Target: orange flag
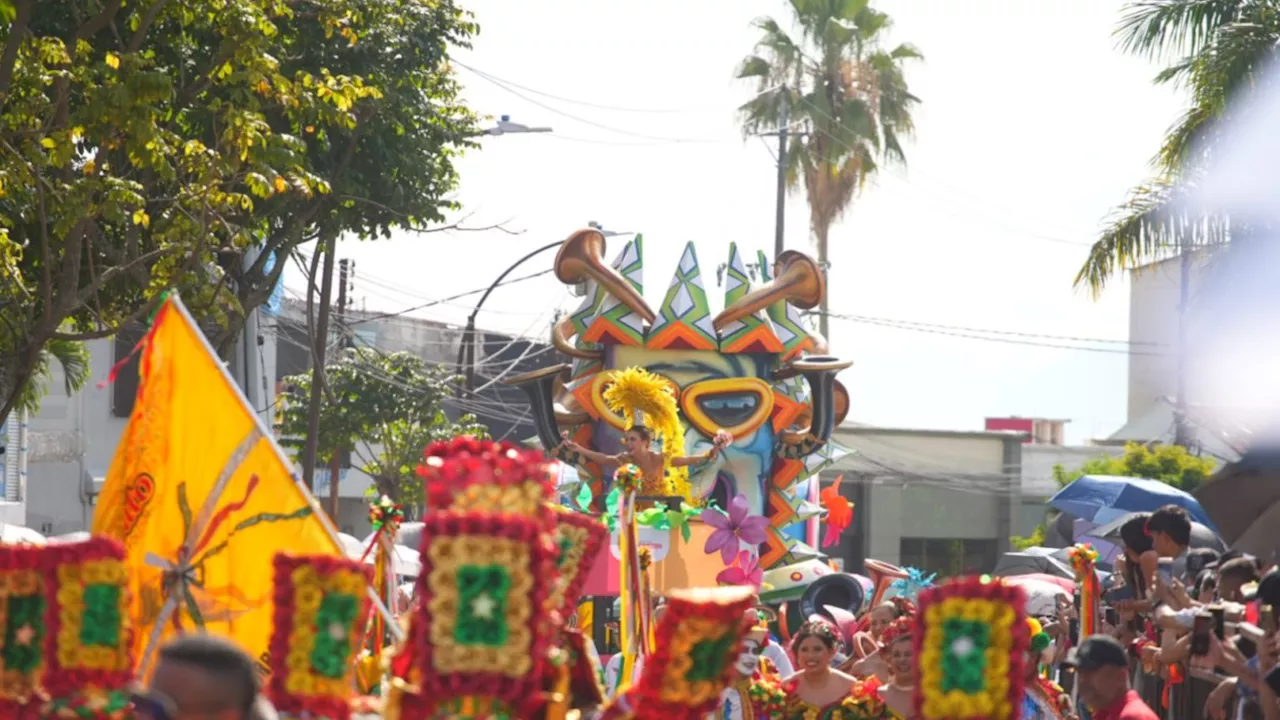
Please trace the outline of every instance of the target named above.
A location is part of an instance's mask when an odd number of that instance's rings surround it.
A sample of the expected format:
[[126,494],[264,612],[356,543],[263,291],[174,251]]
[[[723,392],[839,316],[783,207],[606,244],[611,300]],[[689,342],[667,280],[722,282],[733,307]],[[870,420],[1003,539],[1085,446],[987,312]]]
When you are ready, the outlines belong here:
[[297,554],[342,555],[334,528],[311,495],[293,475],[291,466],[245,399],[180,301],[174,295],[161,306],[142,348],[138,397],[95,508],[92,532],[115,538],[125,545],[133,582],[133,619],[141,674],[148,674],[155,649],[167,637],[179,632],[205,631],[233,638],[258,659],[264,674],[271,665],[267,649],[272,626],[272,557],[281,550]]

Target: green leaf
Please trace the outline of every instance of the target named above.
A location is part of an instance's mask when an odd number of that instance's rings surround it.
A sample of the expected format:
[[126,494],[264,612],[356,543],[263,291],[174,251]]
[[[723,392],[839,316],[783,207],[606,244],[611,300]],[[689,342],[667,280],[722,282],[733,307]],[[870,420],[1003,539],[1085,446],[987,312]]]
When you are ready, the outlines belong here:
[[580,487],[575,498],[575,501],[580,509],[586,511],[590,509],[593,496],[589,483],[583,482]]

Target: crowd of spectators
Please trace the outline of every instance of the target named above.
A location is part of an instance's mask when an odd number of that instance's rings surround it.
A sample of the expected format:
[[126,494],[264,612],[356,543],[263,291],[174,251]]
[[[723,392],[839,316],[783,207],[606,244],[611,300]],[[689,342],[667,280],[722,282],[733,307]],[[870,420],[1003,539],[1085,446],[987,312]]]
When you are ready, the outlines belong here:
[[[1191,548],[1192,521],[1183,507],[1168,506],[1130,518],[1121,530],[1123,552],[1116,557],[1102,596],[1101,638],[1079,638],[1079,593],[1075,603],[1061,601],[1056,617],[1042,618],[1046,632],[1055,638],[1050,664],[1063,684],[1083,700],[1093,689],[1082,658],[1086,648],[1118,665],[1120,660],[1093,646],[1123,647],[1127,662],[1122,677],[1129,699],[1137,698],[1166,720],[1197,718],[1220,720],[1280,720],[1280,641],[1277,636],[1276,609],[1280,607],[1280,572],[1269,562],[1238,552]],[[1093,719],[1144,717],[1131,710],[1122,712],[1094,712]],[[1089,718],[1088,706],[1101,707],[1095,702],[1079,703],[1081,717]]]

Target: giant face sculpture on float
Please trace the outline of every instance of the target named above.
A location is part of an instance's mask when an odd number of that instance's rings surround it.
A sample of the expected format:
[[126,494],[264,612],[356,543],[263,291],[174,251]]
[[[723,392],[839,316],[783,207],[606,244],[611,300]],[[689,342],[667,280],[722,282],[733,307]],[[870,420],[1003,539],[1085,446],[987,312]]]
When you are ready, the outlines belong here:
[[696,455],[709,450],[718,431],[730,432],[734,441],[709,463],[675,471],[672,484],[696,504],[713,500],[723,509],[736,494],[746,497],[750,513],[769,518],[767,537],[759,549],[760,566],[775,594],[790,594],[832,571],[805,539],[805,521],[822,513],[808,493],[819,472],[847,452],[830,442],[831,433],[848,409],[848,397],[834,375],[851,364],[826,355],[827,341],[804,328],[799,311],[818,306],[826,290],[823,275],[816,262],[802,253],[787,250],[772,264],[761,254],[757,265],[763,284],[753,290],[748,269],[735,244],[725,268],[725,309],[715,315],[710,308],[693,244],[686,245],[658,313],[642,297],[643,241],[640,235],[627,243],[612,266],[605,263],[605,237],[596,230],[580,230],[567,239],[555,259],[555,275],[566,284],[585,288],[585,300],[577,311],[562,318],[552,329],[552,344],[574,362],[532,372],[508,381],[528,391],[540,442],[561,460],[576,466],[600,503],[609,489],[613,471],[560,446],[562,431],[583,447],[615,455],[628,419],[610,410],[603,397],[615,371],[638,366],[665,378],[678,402],[687,454]]

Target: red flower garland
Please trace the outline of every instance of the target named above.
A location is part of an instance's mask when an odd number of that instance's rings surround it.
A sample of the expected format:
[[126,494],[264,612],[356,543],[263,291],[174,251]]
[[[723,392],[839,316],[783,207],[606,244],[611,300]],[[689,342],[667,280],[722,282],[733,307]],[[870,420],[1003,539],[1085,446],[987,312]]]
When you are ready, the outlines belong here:
[[[356,626],[367,617],[369,602],[366,590],[370,577],[370,568],[362,563],[344,558],[328,556],[297,556],[280,553],[274,557],[273,629],[268,648],[277,666],[268,681],[267,693],[278,711],[286,714],[333,720],[347,720],[351,715],[350,677],[354,669],[354,659],[360,649],[360,636]],[[300,593],[314,593],[316,588],[301,587],[295,582],[294,573],[301,568],[312,569],[320,585],[337,581],[341,574],[357,574],[364,579],[365,587],[354,593],[346,592],[341,594],[355,596],[355,607],[346,629],[347,651],[344,657],[332,659],[345,669],[342,680],[332,686],[348,688],[346,692],[326,692],[322,683],[319,690],[314,690],[314,684],[306,690],[290,685],[295,675],[310,677],[318,674],[313,671],[296,672],[287,665],[295,644],[295,633],[299,631],[313,635],[325,632],[330,628],[300,627],[299,599]],[[321,604],[323,597],[309,598],[308,603]],[[313,608],[309,614],[316,617],[319,608]]]
[[[542,523],[520,516],[447,511],[430,514],[424,521],[421,550],[422,570],[418,580],[418,594],[421,599],[413,612],[411,634],[415,658],[408,675],[421,674],[417,697],[405,697],[405,718],[453,699],[470,696],[492,699],[532,714],[543,701],[542,685],[551,637],[555,630],[543,608],[555,576],[555,553]],[[437,546],[453,550],[471,545],[483,551],[486,544],[527,548],[527,566],[506,568],[496,554],[483,560],[493,562],[480,570],[498,568],[513,575],[527,573],[533,581],[524,593],[512,592],[498,604],[498,610],[515,603],[527,608],[526,617],[515,630],[529,635],[527,671],[515,677],[496,668],[472,671],[448,670],[447,659],[475,651],[455,652],[437,647],[439,633],[455,639],[464,620],[462,602],[446,603],[433,608],[442,592],[450,592],[461,598],[464,584],[459,581],[466,559],[438,550]],[[498,653],[499,658],[512,659],[508,653]]]
[[[742,640],[751,629],[743,616],[755,604],[752,590],[738,585],[719,588],[672,591],[655,636],[655,651],[645,659],[643,670],[637,685],[628,693],[627,702],[632,708],[643,709],[643,716],[668,720],[699,720],[714,709],[724,688],[728,686],[737,673],[735,662],[739,654]],[[714,671],[716,676],[691,681],[690,674]]]
[[[566,618],[572,615],[578,604],[583,589],[608,537],[607,527],[597,518],[585,514],[568,511],[556,513],[556,523],[583,531],[584,537],[576,567],[569,568],[559,564],[562,607],[551,609],[559,611]],[[557,547],[557,558],[566,549]]]
[[[49,545],[39,550],[39,563],[45,586],[45,630],[43,647],[45,670],[41,685],[51,700],[46,716],[69,709],[77,717],[87,719],[126,717],[128,709],[124,692],[133,680],[132,629],[129,619],[129,577],[124,566],[125,550],[119,542],[105,537],[94,537],[81,543]],[[64,616],[84,624],[64,634]],[[87,636],[95,636],[90,644],[83,644]],[[66,604],[79,601],[78,607]]]
[[[36,613],[33,619],[37,626],[29,628],[36,657],[31,658],[33,664],[28,670],[12,667],[7,667],[0,656],[0,717],[18,717],[21,708],[37,691],[45,668],[48,652],[45,641],[49,636],[47,625],[47,610],[41,613],[38,606],[29,610]],[[14,594],[11,583],[21,579],[21,583],[34,585],[32,594],[47,605],[48,591],[45,578],[40,567],[42,548],[24,545],[0,545],[0,583],[10,586],[9,593],[0,598],[0,633],[6,633],[12,614],[16,608],[11,606],[12,601],[26,596]]]
[[553,497],[552,477],[549,466],[550,460],[542,452],[503,441],[480,440],[470,436],[461,436],[448,441],[437,441],[424,450],[424,462],[418,466],[417,473],[424,481],[428,508],[434,511],[450,508],[458,494],[464,489],[473,485],[507,487],[533,482],[542,485],[547,501]]
[[[1008,645],[1001,654],[1008,655],[1007,692],[997,701],[1009,711],[1006,716],[998,708],[989,720],[1006,720],[1017,717],[1024,695],[1024,662],[1030,643],[1030,635],[1025,616],[1025,594],[1021,588],[997,581],[992,582],[976,577],[967,577],[921,591],[913,636],[913,654],[922,671],[913,699],[915,716],[924,720],[933,720],[934,716],[926,712],[928,696],[940,696],[943,691],[930,676],[947,663],[936,656],[946,651],[937,641],[945,635],[946,621],[953,619],[952,609],[958,606],[972,607],[973,602],[1003,606],[1012,611],[1012,622],[999,632],[1007,635]],[[986,648],[976,647],[974,652],[983,652]],[[963,618],[971,623],[973,619]]]

